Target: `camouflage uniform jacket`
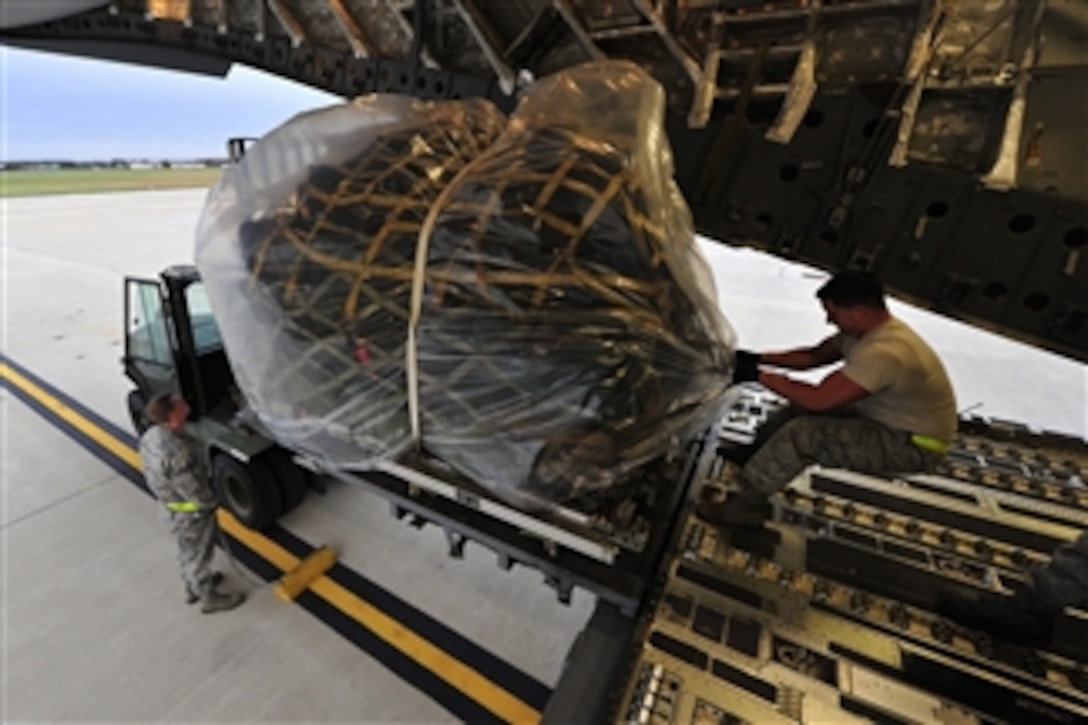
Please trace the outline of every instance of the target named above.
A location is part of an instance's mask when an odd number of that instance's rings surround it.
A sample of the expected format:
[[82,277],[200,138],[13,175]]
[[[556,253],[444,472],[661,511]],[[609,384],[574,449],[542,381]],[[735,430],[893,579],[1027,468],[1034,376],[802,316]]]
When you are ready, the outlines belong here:
[[138,443],[143,466],[143,472],[148,485],[154,495],[165,504],[169,502],[193,502],[203,511],[212,511],[216,505],[216,499],[210,484],[206,468],[196,444],[183,434],[173,432],[161,425],[155,425],[145,432]]
[[1051,561],[1046,565],[1031,571],[1033,582],[1038,593],[1051,606],[1065,606],[1088,607],[1088,532],[1083,532],[1076,540],[1060,547],[1053,553]]

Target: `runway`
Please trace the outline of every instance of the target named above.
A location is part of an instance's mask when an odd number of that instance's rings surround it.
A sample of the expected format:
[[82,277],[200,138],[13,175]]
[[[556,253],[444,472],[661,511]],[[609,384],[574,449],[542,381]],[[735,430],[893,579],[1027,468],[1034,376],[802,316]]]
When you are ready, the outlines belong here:
[[[140,488],[124,401],[130,385],[121,372],[123,276],[152,276],[165,265],[192,260],[192,234],[205,192],[187,190],[4,200],[2,338],[4,496],[2,506],[3,719],[12,720],[388,721],[523,721],[537,718],[562,668],[564,656],[592,609],[592,598],[582,590],[564,607],[534,571],[500,571],[491,553],[470,545],[463,560],[449,559],[441,530],[416,530],[393,518],[382,499],[336,484],[323,496],[311,496],[268,535],[255,540],[226,524],[236,557],[267,581],[314,547],[329,543],[341,556],[326,592],[287,605],[265,585],[250,585],[221,560],[233,585],[249,588],[250,602],[232,613],[205,617],[182,603],[171,541],[154,505]],[[1088,377],[1084,366],[902,305],[893,306],[943,354],[963,409],[1084,437],[1088,431]],[[813,297],[822,276],[751,252],[704,244],[718,284],[721,303],[744,348],[770,349],[814,342],[830,332]]]

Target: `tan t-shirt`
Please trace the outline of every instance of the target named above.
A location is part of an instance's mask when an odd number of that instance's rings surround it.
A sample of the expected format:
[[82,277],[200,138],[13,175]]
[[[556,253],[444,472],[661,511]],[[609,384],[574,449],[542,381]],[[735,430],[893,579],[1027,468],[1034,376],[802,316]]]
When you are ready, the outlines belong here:
[[853,404],[853,408],[860,414],[895,429],[930,436],[946,442],[951,442],[957,427],[957,407],[954,392],[941,361],[929,345],[904,323],[895,318],[891,318],[861,338],[839,334],[839,340],[845,364],[841,372],[868,392],[868,396]]

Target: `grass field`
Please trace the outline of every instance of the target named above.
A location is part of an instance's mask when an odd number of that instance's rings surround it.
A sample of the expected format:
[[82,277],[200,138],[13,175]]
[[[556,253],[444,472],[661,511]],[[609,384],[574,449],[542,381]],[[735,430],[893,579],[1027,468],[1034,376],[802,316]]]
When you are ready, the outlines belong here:
[[218,180],[222,170],[213,168],[179,169],[66,169],[42,171],[0,171],[0,197],[32,196],[182,188],[209,187]]

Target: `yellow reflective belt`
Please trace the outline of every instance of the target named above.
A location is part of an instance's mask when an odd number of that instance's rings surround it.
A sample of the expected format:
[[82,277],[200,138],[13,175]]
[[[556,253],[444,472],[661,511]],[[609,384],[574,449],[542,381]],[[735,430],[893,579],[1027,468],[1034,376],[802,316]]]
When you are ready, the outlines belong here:
[[198,504],[194,502],[185,501],[183,502],[166,502],[165,505],[171,511],[189,513],[197,512],[201,509]]
[[946,454],[952,445],[933,437],[917,434],[911,435],[911,442],[915,445],[925,450],[942,455]]

